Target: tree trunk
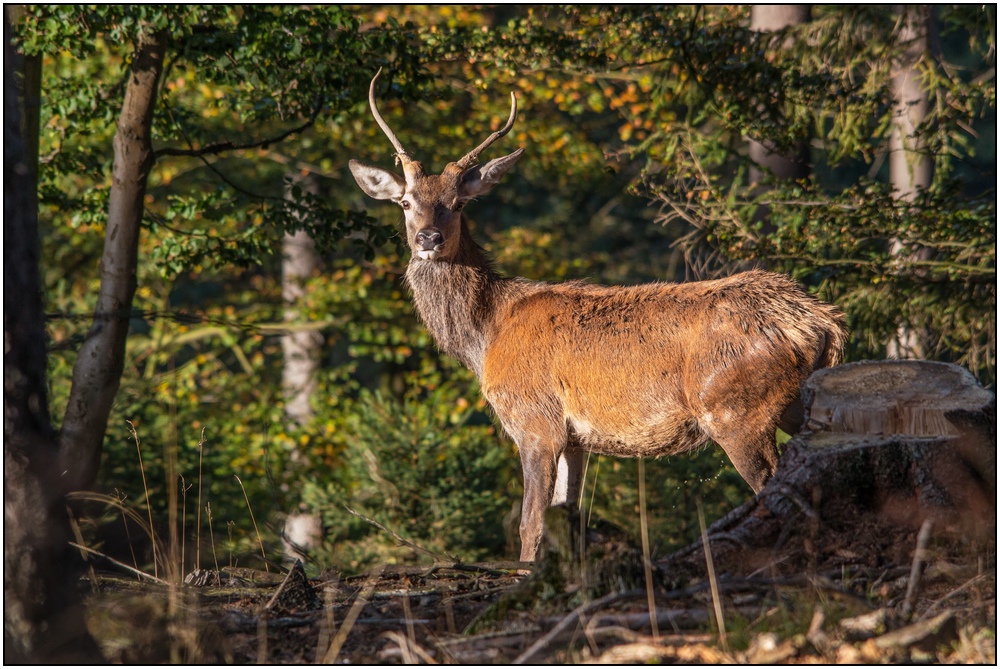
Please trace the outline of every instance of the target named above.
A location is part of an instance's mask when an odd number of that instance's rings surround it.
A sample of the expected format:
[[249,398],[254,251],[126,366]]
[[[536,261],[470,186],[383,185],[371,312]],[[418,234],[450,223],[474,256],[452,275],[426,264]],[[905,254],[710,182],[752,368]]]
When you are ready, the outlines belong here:
[[[37,212],[37,196],[40,128],[41,86],[42,58],[40,54],[28,55],[18,53],[14,56],[21,69],[22,73],[20,94],[21,98],[22,134],[26,156],[26,163],[30,171],[30,178],[27,183],[34,208]],[[9,9],[11,25],[16,25],[24,15],[28,5],[10,5]]]
[[[774,147],[769,142],[761,143],[751,138],[749,150],[750,157],[754,164],[750,170],[750,183],[760,183],[766,171],[783,180],[796,180],[807,178],[810,173],[809,161],[810,157],[808,142],[803,141],[791,152],[784,154],[774,152]],[[751,9],[751,30],[763,32],[772,32],[808,22],[811,18],[811,5],[753,5]]]
[[[283,361],[282,380],[286,417],[296,426],[306,425],[315,416],[311,401],[316,389],[320,354],[323,338],[319,331],[308,329],[294,329],[282,336]],[[286,233],[283,239],[282,288],[285,322],[301,324],[304,319],[299,304],[305,294],[304,284],[312,275],[320,263],[314,242],[305,230],[300,230],[293,234]],[[318,516],[297,510],[290,512],[286,518],[282,534],[285,553],[292,560],[307,559],[309,552],[317,546],[322,536],[322,523]],[[305,176],[292,175],[286,197],[292,198],[292,186],[297,185],[312,195],[318,195],[318,184],[315,176],[310,174]],[[301,460],[297,451],[292,460]]]
[[[294,424],[303,425],[315,415],[310,403],[317,386],[316,376],[319,368],[319,354],[323,339],[318,330],[296,329],[282,336],[283,362],[282,385],[285,402],[285,413]],[[300,230],[292,234],[286,233],[283,238],[282,285],[282,294],[284,305],[284,320],[289,323],[301,323],[302,317],[298,303],[305,294],[304,283],[312,276],[319,264],[314,242],[306,231]],[[295,184],[314,195],[318,193],[318,186],[314,175],[292,177],[290,186]],[[286,196],[291,198],[291,188]]]
[[[921,85],[919,63],[929,51],[930,9],[926,6],[900,6],[899,11],[903,26],[899,39],[904,46],[903,54],[894,65],[894,73],[891,83],[894,102],[894,127],[889,140],[889,179],[896,199],[905,202],[912,202],[919,190],[930,186],[933,174],[933,162],[923,151],[923,144],[915,132],[926,117],[929,107],[928,93]],[[922,358],[926,356],[925,337],[913,324],[901,322],[896,335],[887,345],[887,356],[891,358]],[[907,254],[900,240],[893,240],[892,253],[903,257]],[[919,251],[909,259],[917,259],[924,254]]]
[[[877,545],[901,534],[913,534],[928,517],[966,537],[995,537],[996,511],[996,396],[981,387],[970,372],[954,364],[918,361],[858,362],[822,370],[809,377],[803,389],[807,429],[789,441],[773,478],[755,498],[711,526],[709,533],[715,567],[746,574],[776,561],[776,555],[796,535],[814,553],[842,550],[857,554],[880,550]],[[699,542],[668,557],[668,572],[682,578],[704,573],[703,550]],[[912,542],[904,540],[903,545],[912,549]],[[790,560],[785,568],[795,568]]]
[[58,492],[57,443],[50,421],[46,389],[46,350],[39,267],[40,252],[30,159],[21,136],[20,117],[13,75],[14,52],[10,45],[10,28],[6,10],[4,17],[5,58],[4,77],[4,344],[4,663],[38,663],[97,662],[103,659],[85,627],[81,598],[77,589],[80,561],[68,544],[71,532],[63,495]]
[[162,72],[166,38],[165,33],[144,33],[140,37],[134,54],[122,109],[114,139],[114,158],[104,250],[100,265],[100,288],[93,324],[80,350],[73,373],[72,386],[60,437],[62,469],[65,473],[65,487],[70,490],[90,488],[96,479],[108,419],[124,366],[125,349],[133,298],[135,293],[138,245],[148,175],[154,161],[151,143],[151,128],[159,77]]

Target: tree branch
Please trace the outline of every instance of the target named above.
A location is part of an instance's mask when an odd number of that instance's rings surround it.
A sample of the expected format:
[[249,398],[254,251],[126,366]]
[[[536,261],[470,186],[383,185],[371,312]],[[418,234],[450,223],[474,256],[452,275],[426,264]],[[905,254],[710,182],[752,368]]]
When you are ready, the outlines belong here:
[[402,545],[429,556],[437,562],[442,562],[450,564],[458,563],[460,561],[453,556],[442,556],[419,546],[405,539],[393,531],[387,528],[373,519],[367,517],[354,510],[345,504],[343,504],[344,508],[353,515],[387,533],[395,539]]
[[303,132],[314,124],[323,107],[322,99],[320,99],[307,121],[300,125],[290,129],[275,137],[244,143],[229,141],[217,142],[208,144],[199,149],[185,149],[174,147],[166,147],[156,150],[153,154],[155,160],[165,156],[175,156],[202,157],[212,155],[216,155],[230,151],[245,150],[266,147],[272,144],[280,143],[292,135]]

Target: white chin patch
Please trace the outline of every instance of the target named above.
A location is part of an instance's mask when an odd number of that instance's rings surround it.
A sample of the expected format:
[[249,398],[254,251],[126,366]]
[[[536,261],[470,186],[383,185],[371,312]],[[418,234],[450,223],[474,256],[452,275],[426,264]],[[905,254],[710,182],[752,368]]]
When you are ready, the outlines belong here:
[[442,254],[436,249],[433,250],[421,250],[417,251],[417,257],[424,260],[435,260]]

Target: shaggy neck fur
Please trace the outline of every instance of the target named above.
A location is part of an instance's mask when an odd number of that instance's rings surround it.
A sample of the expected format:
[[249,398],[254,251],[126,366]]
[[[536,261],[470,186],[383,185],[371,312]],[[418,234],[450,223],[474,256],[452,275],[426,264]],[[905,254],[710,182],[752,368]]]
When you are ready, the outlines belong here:
[[461,228],[459,249],[454,258],[448,261],[411,258],[405,275],[419,316],[441,350],[459,360],[481,379],[486,348],[495,314],[512,301],[530,290],[531,282],[503,278],[493,268],[483,249],[469,236],[464,219]]

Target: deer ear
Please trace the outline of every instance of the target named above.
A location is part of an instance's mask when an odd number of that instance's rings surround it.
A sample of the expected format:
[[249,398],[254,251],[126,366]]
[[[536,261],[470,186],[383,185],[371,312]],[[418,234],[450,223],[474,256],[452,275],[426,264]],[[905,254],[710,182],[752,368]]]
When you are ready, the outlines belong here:
[[405,192],[406,185],[405,180],[396,174],[380,168],[368,165],[356,160],[349,160],[349,167],[360,188],[368,195],[379,200],[400,200]]
[[459,189],[460,198],[472,198],[488,192],[497,184],[508,170],[516,163],[525,150],[521,148],[506,156],[492,160],[482,165],[478,165],[468,170],[463,176]]

